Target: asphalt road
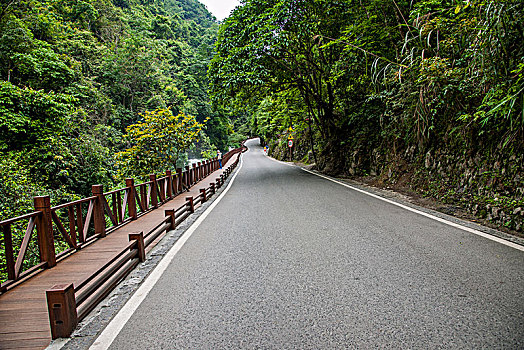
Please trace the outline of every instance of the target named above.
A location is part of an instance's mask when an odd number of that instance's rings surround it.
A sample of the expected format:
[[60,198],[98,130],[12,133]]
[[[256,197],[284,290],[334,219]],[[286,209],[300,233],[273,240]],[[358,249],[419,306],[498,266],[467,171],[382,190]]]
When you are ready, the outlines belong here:
[[144,301],[125,325],[112,344],[110,349],[331,349],[354,348],[430,349],[449,348],[524,349],[524,252],[520,251],[430,219],[265,157],[255,141],[250,141],[250,151],[244,154],[243,165],[230,190],[184,245]]

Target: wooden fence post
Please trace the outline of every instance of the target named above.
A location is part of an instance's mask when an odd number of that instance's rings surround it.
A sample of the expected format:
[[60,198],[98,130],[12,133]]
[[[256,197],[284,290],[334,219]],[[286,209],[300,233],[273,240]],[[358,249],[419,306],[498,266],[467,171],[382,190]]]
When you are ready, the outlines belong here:
[[182,169],[181,168],[177,168],[176,170],[177,174],[176,182],[175,195],[177,195],[183,191],[182,173]]
[[186,171],[185,174],[185,178],[186,188],[188,192],[191,186],[191,178],[190,174],[191,174],[190,168],[189,166],[185,166]]
[[202,198],[202,203],[205,203],[207,200],[207,195],[205,187],[204,189],[200,189],[201,194]]
[[194,163],[193,166],[195,176],[194,181],[195,183],[199,182],[200,178],[199,172],[199,168],[198,163]]
[[174,230],[176,227],[175,214],[175,210],[173,209],[169,209],[165,210],[165,215],[166,217],[170,217],[170,224],[169,230]]
[[151,182],[151,203],[154,209],[158,208],[158,189],[156,177],[156,174],[150,174],[149,177]]
[[216,190],[215,183],[212,183],[210,184],[211,188],[212,194],[215,194],[216,192]]
[[[17,276],[15,269],[15,261],[14,256],[12,239],[11,224],[6,224],[8,225],[0,226],[0,230],[3,234],[4,241],[4,245],[6,261],[7,277],[8,280],[16,280]],[[5,286],[2,290],[0,287],[0,294],[6,291]]]
[[96,196],[98,198],[95,201],[93,217],[94,222],[95,234],[99,234],[101,238],[106,236],[106,224],[104,212],[104,206],[103,202],[104,200],[103,189],[103,185],[93,185],[92,190],[93,196]]
[[180,181],[181,189],[181,193],[188,190],[186,181],[187,183],[186,177],[187,179],[187,171],[184,169],[186,168],[182,168],[181,176]]
[[188,202],[187,205],[188,203],[190,213],[194,213],[195,210],[194,205],[194,201],[192,196],[190,197],[186,197],[186,201]]
[[69,337],[78,324],[78,320],[75,295],[73,284],[62,284],[53,286],[52,289],[46,291],[48,309],[52,339],[63,338]]
[[128,203],[128,213],[131,219],[136,221],[137,217],[136,196],[136,189],[134,185],[134,179],[132,178],[126,178],[125,182],[126,186],[128,189],[128,199],[127,197]]
[[146,260],[145,245],[144,241],[143,232],[136,232],[134,233],[130,233],[129,236],[129,240],[130,242],[134,240],[138,241],[137,242],[138,258],[140,262],[144,262]]
[[167,170],[166,172],[167,180],[167,184],[166,182],[167,189],[166,196],[170,199],[174,198],[173,197],[173,191],[172,184],[173,186],[172,176],[172,172],[171,170]]
[[37,237],[41,262],[47,262],[47,267],[50,268],[56,266],[56,256],[54,246],[54,242],[51,211],[50,200],[50,196],[40,196],[38,197],[34,197],[34,202],[35,210],[41,212],[41,215],[36,218]]

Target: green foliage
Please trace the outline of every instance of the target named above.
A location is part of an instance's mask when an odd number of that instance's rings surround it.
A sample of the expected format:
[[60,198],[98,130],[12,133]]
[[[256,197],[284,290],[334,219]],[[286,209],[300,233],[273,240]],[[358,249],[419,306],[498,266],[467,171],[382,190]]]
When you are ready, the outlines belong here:
[[198,138],[204,125],[196,121],[195,117],[181,113],[174,116],[170,109],[157,109],[153,111],[147,111],[142,115],[143,120],[126,128],[127,133],[124,138],[129,141],[130,147],[123,151],[116,154],[117,164],[121,178],[132,177],[146,178],[150,173],[161,173],[169,169],[176,169],[177,161],[182,153],[186,151],[193,143],[198,142]]
[[56,94],[52,92],[48,93],[27,88],[20,88],[8,82],[0,81],[0,150],[8,150],[19,149],[33,145],[39,142],[39,139],[50,134],[56,134],[61,132],[69,114],[73,112],[74,106],[76,99],[66,94]]
[[230,117],[229,119],[224,111],[222,115],[211,118],[206,124],[205,132],[209,137],[209,142],[217,147],[217,149],[226,150],[229,144],[229,137],[234,133],[233,127],[231,124]]
[[345,73],[341,70],[334,69],[339,61],[343,46],[326,44],[329,38],[340,36],[350,5],[344,2],[310,1],[293,2],[285,1],[249,1],[244,5],[236,10],[220,29],[215,56],[210,65],[211,88],[217,101],[232,97],[247,101],[259,101],[271,94],[276,94],[280,91],[296,91],[301,97],[303,105],[307,107],[307,111],[317,122],[318,126],[324,134],[332,134],[339,121],[339,112],[335,105],[340,92],[345,88],[338,82]]
[[[69,193],[63,188],[51,191],[47,189],[43,183],[36,182],[30,169],[27,164],[27,156],[21,152],[11,151],[0,154],[0,199],[0,221],[20,216],[28,213],[34,211],[33,200],[33,196],[49,195],[53,203],[59,203],[71,201],[78,199],[80,197]],[[11,225],[12,236],[14,253],[16,258],[26,231],[28,221],[21,220]],[[26,268],[33,266],[40,262],[38,246],[36,238],[36,233],[33,233],[33,239],[29,241],[28,251],[25,258],[23,267]],[[4,244],[0,244],[0,281],[4,282],[7,278],[5,247]],[[58,244],[57,247],[58,251],[62,251],[63,247]]]
[[[171,108],[194,114],[199,124],[210,117],[219,128],[209,131],[226,149],[228,140],[227,116],[214,112],[207,94],[207,65],[211,57],[218,23],[198,0],[81,0],[10,0],[0,3],[0,177],[0,220],[27,213],[33,209],[32,197],[36,195],[51,195],[53,205],[91,195],[92,184],[102,184],[106,190],[119,185],[113,154],[129,147],[123,135],[128,126],[139,122],[141,113],[158,108]],[[15,243],[21,243],[23,226],[14,230]],[[183,163],[188,155],[182,154],[178,157]],[[177,144],[183,150],[188,144]],[[34,260],[36,252],[27,259]],[[0,252],[0,260],[6,258]],[[159,152],[170,152],[171,148]]]
[[[5,3],[0,8],[0,151],[21,154],[20,162],[31,170],[32,181],[44,184],[50,190],[63,190],[89,196],[91,184],[100,183],[112,187],[114,180],[112,154],[127,147],[122,137],[127,126],[137,122],[144,111],[159,108],[171,108],[194,113],[200,123],[208,118],[217,119],[217,124],[221,125],[220,116],[214,113],[206,93],[207,83],[206,72],[217,27],[214,19],[197,0],[141,1],[114,2],[107,0],[62,1],[20,0]],[[215,139],[227,140],[227,129],[212,130]]]
[[[297,155],[305,155],[307,143],[319,169],[332,174],[374,174],[383,179],[418,182],[417,178],[427,178],[414,186],[422,190],[434,186],[433,195],[440,199],[472,201],[466,191],[477,192],[472,175],[467,182],[462,176],[465,170],[501,163],[501,177],[511,185],[482,186],[481,203],[488,197],[509,199],[492,205],[503,207],[504,215],[491,211],[491,216],[504,219],[510,215],[516,217],[521,208],[521,185],[511,181],[509,166],[524,150],[524,35],[522,23],[524,5],[522,1],[483,0],[409,1],[362,0],[333,1],[309,0],[293,1],[246,0],[220,28],[214,56],[208,74],[214,102],[224,108],[231,108],[238,115],[247,114],[251,133],[261,136],[276,156],[287,137],[286,129],[291,125],[297,132]],[[438,172],[424,164],[427,154],[439,154]],[[451,164],[440,164],[444,154],[453,155],[452,160],[462,162],[460,171]],[[515,179],[522,179],[522,164],[514,172]],[[403,173],[409,175],[408,168],[415,173],[414,178],[404,180]],[[422,174],[415,171],[419,166]]]
[[0,172],[1,176],[0,187],[0,197],[3,199],[0,203],[0,221],[13,217],[22,215],[33,210],[33,196],[39,195],[41,189],[41,185],[34,182],[30,175],[29,169],[21,164],[17,153],[11,152],[7,153],[3,153],[0,159]]
[[405,149],[415,145],[421,154],[443,142],[473,152],[478,145],[485,144],[515,152],[522,148],[524,121],[523,37],[521,20],[524,9],[522,2],[488,1],[421,1],[415,2],[374,0],[337,2],[333,1],[248,1],[227,19],[220,29],[215,54],[209,72],[212,93],[217,102],[238,106],[251,115],[253,132],[267,138],[275,138],[291,124],[299,128],[309,127],[304,121],[309,117],[321,138],[314,141],[320,146],[325,160],[343,159],[346,146],[368,150],[393,144],[395,149]]
[[196,144],[196,148],[200,150],[200,158],[205,159],[211,159],[215,157],[216,157],[218,148],[213,144],[211,142],[209,137],[203,132],[202,131],[199,137],[199,141],[197,145]]

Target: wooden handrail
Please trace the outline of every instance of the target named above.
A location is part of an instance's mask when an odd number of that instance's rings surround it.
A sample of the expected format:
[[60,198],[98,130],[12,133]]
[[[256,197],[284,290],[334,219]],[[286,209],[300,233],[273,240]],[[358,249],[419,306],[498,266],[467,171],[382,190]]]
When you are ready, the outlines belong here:
[[[203,205],[211,195],[215,194],[215,188],[213,183],[209,188],[202,189],[196,199],[192,197],[186,197],[187,203],[175,210],[167,210],[165,218],[148,232],[144,236],[143,232],[130,234],[130,243],[122,250],[90,276],[75,287],[72,283],[64,285],[57,285],[46,292],[47,296],[50,319],[52,338],[68,337],[82,318],[104,297],[113,289],[115,285],[129,273],[139,262],[145,260],[145,248],[164,232],[174,228],[194,212],[196,204]],[[238,163],[238,159],[225,169],[225,175],[221,177],[222,184]]]
[[[217,158],[200,162],[182,172],[181,168],[174,172],[168,171],[159,178],[151,177],[149,181],[134,185],[133,179],[126,179],[126,187],[104,192],[101,185],[93,186],[93,196],[50,207],[49,198],[41,200],[37,211],[6,220],[0,221],[0,229],[4,234],[7,280],[0,285],[0,294],[18,281],[32,275],[40,269],[56,265],[57,259],[65,256],[104,236],[119,227],[159,206],[187,190],[192,186],[218,169]],[[188,216],[191,209],[206,202],[216,191],[237,165],[238,159],[226,168],[226,163],[236,154],[243,152],[246,148],[242,145],[238,148],[227,152],[223,158],[224,171],[222,177],[217,184],[213,183],[193,200],[193,206],[186,204],[174,211],[175,222],[170,225],[175,227]],[[38,244],[42,262],[32,267],[24,267],[24,261],[35,230],[38,234]],[[16,257],[10,226],[24,220],[29,220]],[[54,236],[62,238],[69,248],[55,256]],[[160,227],[167,224],[164,222]]]
[[[43,214],[41,211],[37,211],[0,222],[0,230],[3,234],[3,238],[6,266],[7,280],[0,285],[0,292],[5,292],[7,288],[22,278],[26,277],[30,273],[24,273],[23,269],[23,265],[36,224]],[[12,234],[12,224],[27,220],[28,222],[23,237],[20,244],[16,258]],[[47,265],[47,261],[43,261],[44,265],[43,266]]]
[[28,219],[42,214],[40,213],[42,212],[36,211],[24,215],[9,219],[2,221],[0,221],[0,226],[2,226],[14,223],[14,222],[23,220]]

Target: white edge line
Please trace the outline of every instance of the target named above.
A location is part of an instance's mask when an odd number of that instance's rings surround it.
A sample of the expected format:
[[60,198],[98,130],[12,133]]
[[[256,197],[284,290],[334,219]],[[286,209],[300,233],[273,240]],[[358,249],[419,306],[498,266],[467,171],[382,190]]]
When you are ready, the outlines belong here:
[[284,165],[293,167],[296,166],[295,164],[282,161],[276,159],[270,156],[265,156],[269,159],[273,161],[281,164]]
[[108,348],[137,309],[160,278],[175,256],[199,226],[216,206],[230,189],[236,177],[239,173],[243,163],[241,156],[240,166],[226,188],[214,202],[201,215],[178,240],[174,245],[150,274],[139,288],[110,322],[91,346],[90,350],[104,350]]
[[491,240],[505,245],[510,247],[524,252],[524,246],[514,243],[492,235],[464,226],[430,214],[410,207],[396,202],[368,192],[331,178],[306,169],[302,168],[302,170],[312,174],[349,188],[353,190],[367,195],[381,200],[394,205],[418,214],[437,221],[448,225],[474,234]]

